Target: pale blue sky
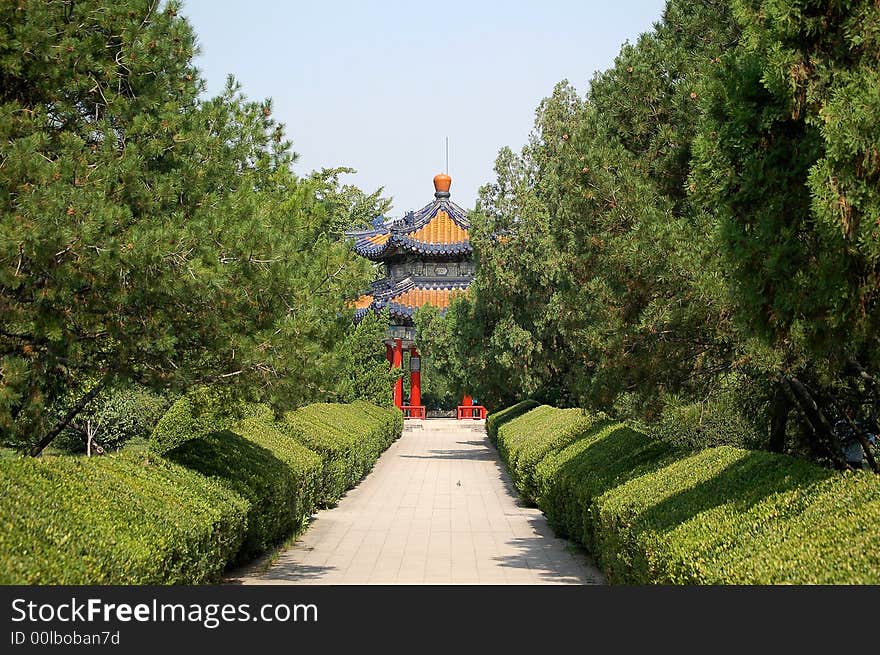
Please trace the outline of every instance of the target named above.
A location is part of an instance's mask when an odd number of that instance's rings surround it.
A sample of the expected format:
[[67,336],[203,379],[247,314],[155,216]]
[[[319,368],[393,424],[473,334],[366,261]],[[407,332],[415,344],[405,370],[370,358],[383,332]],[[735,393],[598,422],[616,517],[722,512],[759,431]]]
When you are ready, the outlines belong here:
[[594,72],[609,67],[624,41],[633,41],[661,17],[665,0],[619,0],[612,2],[561,0],[492,2],[450,0],[436,3],[334,1],[287,2],[264,0],[184,0],[183,12],[195,28],[202,52],[196,62],[207,80],[209,93],[218,93],[230,72],[240,81],[246,94],[254,99],[273,98],[276,117],[285,124],[300,158],[295,170],[302,174],[323,167],[346,165],[359,170],[345,179],[369,191],[381,185],[394,200],[393,217],[432,201],[432,177],[444,167],[445,136],[450,140],[449,174],[453,177],[452,199],[465,208],[473,208],[479,187],[493,179],[492,167],[499,148],[506,145],[518,150],[526,142],[537,106],[559,80],[568,79],[583,95]]

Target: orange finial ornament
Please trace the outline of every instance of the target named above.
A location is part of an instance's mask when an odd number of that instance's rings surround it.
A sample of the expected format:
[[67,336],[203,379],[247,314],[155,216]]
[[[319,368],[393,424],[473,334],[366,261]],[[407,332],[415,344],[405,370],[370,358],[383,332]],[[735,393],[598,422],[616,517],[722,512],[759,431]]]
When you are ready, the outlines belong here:
[[435,197],[449,197],[450,193],[449,192],[452,180],[448,174],[442,173],[438,173],[433,179],[435,190]]

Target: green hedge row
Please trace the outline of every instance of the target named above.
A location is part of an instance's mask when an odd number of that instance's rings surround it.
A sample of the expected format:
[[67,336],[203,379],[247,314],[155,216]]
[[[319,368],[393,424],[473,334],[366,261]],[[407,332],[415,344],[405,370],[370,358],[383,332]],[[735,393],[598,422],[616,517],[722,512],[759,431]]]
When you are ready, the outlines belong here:
[[351,404],[313,404],[285,414],[284,421],[288,434],[322,457],[324,465],[318,501],[321,506],[330,506],[336,503],[342,495],[368,473],[381,453],[403,432],[403,414],[397,409],[384,409],[368,403],[358,401]]
[[164,454],[189,441],[199,439],[211,433],[229,429],[245,418],[260,418],[270,422],[274,420],[274,411],[267,405],[247,402],[235,397],[230,388],[221,386],[205,386],[193,388],[178,398],[158,421],[154,427],[150,436],[150,448],[158,454]]
[[634,584],[657,583],[685,584],[880,583],[880,479],[870,474],[837,473],[788,456],[724,446],[693,453],[674,449],[671,445],[603,417],[587,417],[579,410],[562,410],[541,406],[499,426],[496,441],[515,483],[526,498],[538,504],[556,530],[585,544],[613,582]]
[[498,428],[505,423],[540,406],[539,402],[529,399],[527,399],[507,408],[491,414],[486,419],[485,428],[490,440],[494,444],[496,441]]
[[247,501],[214,481],[157,457],[118,455],[90,458],[66,456],[0,460],[0,584],[191,584],[215,581],[239,548],[246,528]]
[[246,561],[301,530],[316,507],[329,505],[363,478],[384,450],[402,433],[403,423],[402,413],[395,409],[384,409],[368,403],[356,402],[352,404],[320,404],[307,406],[287,414],[286,421],[275,422],[272,416],[263,412],[249,412],[251,417],[238,422],[231,429],[184,441],[166,454],[169,459],[217,480],[249,502],[247,533],[235,561]]
[[300,531],[316,505],[318,489],[323,464],[320,456],[279,430],[271,421],[253,418],[242,421],[231,430],[211,433],[199,439],[188,441],[166,454],[169,459],[193,470],[216,479],[249,502],[247,533],[236,559],[243,561],[262,553],[289,535]]
[[[160,442],[164,447],[176,443],[163,457],[153,452],[89,458],[80,457],[0,458],[0,584],[196,584],[218,580],[226,565],[251,558],[299,530],[318,504],[334,502],[369,470],[383,450],[402,434],[403,421],[401,412],[357,402],[351,405],[316,405],[290,413],[288,422],[275,422],[267,411],[244,412],[248,417],[221,431],[205,432],[206,414],[199,416],[196,437],[176,428],[174,439]],[[167,425],[183,426],[189,419],[181,420],[186,402],[173,406]]]

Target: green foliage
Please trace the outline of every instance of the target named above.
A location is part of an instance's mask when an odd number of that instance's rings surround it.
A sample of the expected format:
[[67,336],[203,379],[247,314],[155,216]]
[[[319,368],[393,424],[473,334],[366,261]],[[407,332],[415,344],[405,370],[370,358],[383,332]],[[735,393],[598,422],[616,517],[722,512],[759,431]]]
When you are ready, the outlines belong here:
[[513,423],[508,423],[500,428],[496,441],[499,453],[506,463],[514,483],[527,502],[537,504],[540,492],[536,475],[536,467],[543,459],[567,446],[592,426],[594,419],[576,408],[568,409],[558,409],[547,406],[540,406],[521,417]]
[[142,442],[148,439],[157,423],[169,408],[167,399],[145,387],[137,385],[127,385],[120,387],[112,388],[97,398],[69,424],[68,428],[53,442],[54,446],[67,452],[78,453],[86,450],[86,435],[91,432],[93,441],[106,451],[119,449],[132,440]]
[[211,388],[199,387],[178,398],[156,424],[151,434],[151,449],[158,454],[163,454],[187,441],[201,438],[214,431],[225,429],[231,425],[235,418],[231,411],[231,399],[226,389],[217,387]]
[[[462,355],[458,350],[463,342],[453,337],[449,330],[453,320],[444,320],[438,308],[429,304],[417,309],[413,318],[416,329],[417,339],[416,343],[421,359],[421,391],[422,403],[427,409],[453,410],[459,405],[464,394],[472,392],[474,386],[460,365]],[[409,381],[404,378],[405,383]]]
[[649,433],[679,449],[696,450],[712,446],[727,445],[751,449],[768,449],[766,433],[761,430],[761,424],[753,419],[760,411],[747,405],[749,389],[728,389],[705,400],[681,405],[669,399],[656,423],[646,428]]
[[880,511],[880,486],[875,476],[864,474],[834,474],[804,461],[769,453],[719,447],[693,455],[614,489],[601,499],[598,532],[605,537],[600,547],[611,580],[627,583],[726,584],[876,584],[880,577],[880,562],[875,549],[880,540],[876,527]]
[[227,561],[236,553],[244,535],[248,502],[215,482],[159,458],[136,458],[122,454],[102,457],[45,457],[38,460],[0,458],[0,522],[4,527],[0,534],[0,584],[197,584],[217,581]]
[[188,396],[180,396],[157,423],[151,435],[150,447],[156,454],[163,454],[190,440],[204,435],[204,430],[200,431],[197,426],[194,417],[195,410],[192,402]]
[[577,410],[563,410],[542,407],[552,428],[547,430],[542,422],[511,421],[499,435],[499,441],[510,433],[510,442],[520,444],[516,450],[532,451],[540,456],[527,459],[523,479],[533,481],[530,487],[519,486],[522,493],[532,493],[531,500],[542,509],[553,527],[561,533],[579,541],[595,552],[594,517],[596,499],[610,488],[660,461],[673,450],[669,445],[651,439],[623,424],[611,421],[602,416],[590,417]]
[[877,29],[880,7],[869,0],[850,0],[826,6],[804,1],[761,0],[731,3],[744,32],[738,46],[724,55],[715,71],[705,79],[704,117],[694,147],[693,183],[696,199],[718,215],[721,250],[731,268],[731,286],[749,331],[784,354],[784,364],[796,370],[809,365],[838,368],[851,356],[875,366],[878,360],[876,336],[880,239],[876,221],[880,205],[880,163],[876,148],[880,125],[870,106],[877,93]]
[[464,322],[457,320],[459,308],[448,308],[445,319],[437,307],[429,304],[418,309],[413,317],[417,335],[417,346],[422,359],[422,392],[423,404],[430,408],[455,409],[465,393],[471,393],[476,382],[471,380],[470,373],[465,367],[467,360],[461,351],[466,345],[467,341],[459,335],[451,332],[452,327]]
[[0,139],[4,144],[0,181],[0,427],[3,441],[26,447],[52,435],[59,403],[74,408],[93,379],[112,385],[132,381],[175,394],[203,384],[231,383],[243,397],[288,407],[327,397],[326,383],[336,369],[338,343],[349,326],[344,300],[369,283],[371,269],[341,238],[341,229],[384,200],[339,186],[340,168],[298,178],[289,169],[295,158],[281,126],[272,117],[271,101],[253,102],[244,97],[234,79],[217,98],[200,99],[204,84],[192,62],[197,39],[173,2],[88,0],[74,3],[3,4],[0,13],[5,36],[0,46]]
[[[518,154],[504,147],[497,156],[494,181],[484,186],[471,220],[477,272],[469,293],[452,304],[444,319],[426,314],[419,328],[443,373],[496,408],[528,396],[559,407],[580,406],[621,416],[682,444],[705,445],[713,441],[802,452],[829,462],[830,429],[845,404],[855,404],[868,417],[880,414],[876,371],[880,368],[880,230],[877,222],[880,209],[880,123],[877,116],[880,7],[870,0],[847,0],[829,5],[805,0],[670,0],[655,28],[622,47],[612,67],[595,75],[582,98],[563,80],[538,107],[529,143]],[[731,400],[728,387],[732,378],[746,391]],[[804,389],[796,394],[787,388],[793,378]]]
[[241,403],[237,409],[237,414],[243,419],[257,419],[264,422],[271,422],[275,420],[275,414],[271,407],[263,403]]
[[536,408],[540,405],[537,401],[527,399],[516,404],[493,413],[489,414],[486,419],[485,428],[491,442],[496,443],[498,429],[506,423]]
[[[476,210],[471,216],[470,239],[475,251],[476,276],[467,294],[454,300],[443,317],[423,309],[415,315],[421,347],[451,381],[457,393],[470,392],[489,408],[507,407],[526,395],[557,404],[571,404],[564,382],[572,364],[564,343],[559,338],[558,313],[553,301],[565,263],[552,239],[546,193],[554,193],[549,177],[553,177],[567,123],[583,109],[572,87],[564,82],[556,86],[551,97],[540,103],[530,141],[519,156],[504,147],[495,162],[496,181],[481,188]],[[549,176],[545,182],[540,176],[545,173]]]
[[611,581],[632,584],[767,584],[786,583],[877,584],[880,579],[880,558],[876,555],[880,539],[880,482],[874,475],[830,472],[806,461],[782,455],[723,446],[692,452],[672,449],[670,445],[619,423],[600,419],[591,424],[572,411],[540,407],[508,422],[498,430],[499,447],[519,488],[532,495],[556,529],[582,542],[596,556]]
[[360,400],[384,407],[394,406],[391,391],[392,384],[398,372],[391,370],[387,361],[383,342],[388,322],[387,312],[380,315],[370,312],[352,329],[346,337],[341,348],[341,367],[339,390],[339,398],[342,402],[349,403]]
[[322,461],[319,456],[280,430],[272,422],[259,418],[249,418],[239,423],[230,430],[210,433],[199,439],[187,441],[166,454],[168,459],[216,480],[248,501],[247,533],[235,560],[245,561],[265,551],[302,528],[316,505],[317,486],[321,478]]
[[341,174],[356,173],[355,169],[348,167],[338,167],[330,169],[324,169],[316,175],[328,182],[328,191],[322,193],[322,198],[327,204],[330,209],[330,214],[339,217],[331,231],[342,236],[346,229],[369,227],[377,216],[386,214],[392,206],[392,199],[383,197],[384,188],[381,187],[369,195],[354,185],[341,184]]
[[255,418],[269,422],[275,419],[274,411],[268,405],[241,400],[228,386],[195,387],[176,400],[156,424],[150,436],[150,449],[159,454],[164,454],[188,441],[202,438],[211,433],[230,429],[242,419]]
[[[364,476],[378,457],[402,432],[403,420],[401,412],[358,401],[350,405],[320,405],[291,412],[286,423],[274,422],[274,415],[266,406],[246,405],[241,411],[249,415],[224,429],[231,419],[221,414],[216,428],[176,444],[162,458],[150,451],[87,458],[66,456],[26,459],[5,453],[0,460],[0,521],[5,527],[0,536],[1,584],[196,584],[216,581],[227,564],[248,560],[302,529],[318,503],[331,504]],[[210,414],[200,415],[196,422],[191,414],[182,423],[208,422]],[[193,406],[186,396],[169,411]]]
[[637,393],[640,401],[631,405],[639,418],[654,419],[670,392],[689,398],[704,397],[733,359],[730,313],[714,246],[706,241],[708,217],[693,211],[685,191],[691,143],[701,109],[691,96],[702,74],[735,38],[736,30],[725,1],[703,3],[671,2],[655,31],[641,36],[636,44],[624,46],[612,69],[594,77],[587,97],[579,98],[567,82],[558,84],[538,108],[531,140],[519,155],[503,148],[496,161],[496,180],[483,188],[472,222],[478,272],[469,294],[449,308],[444,349],[452,354],[449,369],[475,382],[474,392],[494,406],[505,406],[526,395],[561,407],[582,404],[609,410],[622,393]]
[[333,506],[344,493],[358,482],[369,472],[381,453],[403,433],[403,414],[395,408],[386,409],[361,401],[349,405],[325,403],[310,405],[284,415],[284,423],[289,434],[308,448],[318,453],[323,461],[323,478],[320,485],[319,504],[323,506]]

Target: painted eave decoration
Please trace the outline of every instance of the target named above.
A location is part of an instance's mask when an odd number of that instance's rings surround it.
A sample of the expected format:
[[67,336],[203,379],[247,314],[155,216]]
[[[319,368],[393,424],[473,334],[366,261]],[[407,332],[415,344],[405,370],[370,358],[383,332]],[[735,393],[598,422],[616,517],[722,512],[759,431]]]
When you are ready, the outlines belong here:
[[438,308],[443,313],[455,297],[464,293],[470,284],[470,278],[452,279],[420,279],[418,284],[408,277],[396,284],[390,285],[384,280],[373,283],[371,291],[360,296],[352,305],[356,308],[354,319],[357,323],[370,311],[381,312],[387,308],[392,318],[407,321],[411,320],[416,310],[425,305],[430,304]]
[[469,237],[470,223],[464,210],[447,198],[436,198],[433,202],[416,212],[411,212],[396,221],[382,222],[368,230],[352,231],[346,233],[354,242],[354,250],[360,255],[375,261],[384,260],[398,254],[408,253],[431,256],[451,256],[468,255],[472,253]]

